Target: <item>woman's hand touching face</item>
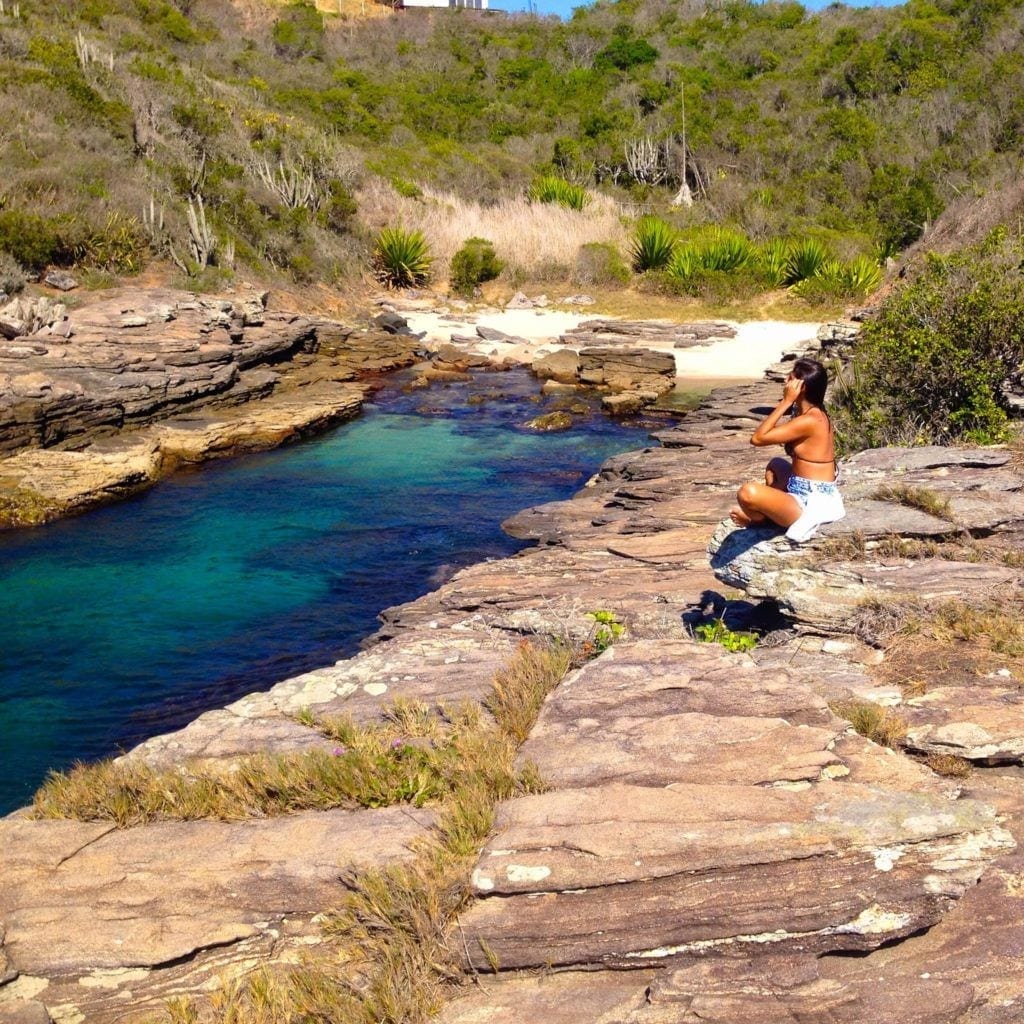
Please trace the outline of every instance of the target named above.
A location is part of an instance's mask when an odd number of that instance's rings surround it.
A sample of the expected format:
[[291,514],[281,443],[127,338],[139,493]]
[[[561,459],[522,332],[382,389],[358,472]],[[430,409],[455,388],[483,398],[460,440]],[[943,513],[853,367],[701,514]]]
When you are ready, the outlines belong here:
[[804,387],[804,383],[802,380],[789,376],[784,384],[784,399],[791,403],[795,403],[798,399]]

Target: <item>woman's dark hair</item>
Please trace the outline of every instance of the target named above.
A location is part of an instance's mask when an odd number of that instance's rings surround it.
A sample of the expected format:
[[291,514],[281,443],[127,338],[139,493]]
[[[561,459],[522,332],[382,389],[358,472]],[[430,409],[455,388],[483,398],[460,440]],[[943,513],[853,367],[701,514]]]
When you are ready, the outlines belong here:
[[795,361],[791,370],[793,377],[802,381],[805,386],[804,394],[810,403],[824,410],[825,394],[828,382],[828,376],[825,367],[818,361],[810,358],[802,357]]

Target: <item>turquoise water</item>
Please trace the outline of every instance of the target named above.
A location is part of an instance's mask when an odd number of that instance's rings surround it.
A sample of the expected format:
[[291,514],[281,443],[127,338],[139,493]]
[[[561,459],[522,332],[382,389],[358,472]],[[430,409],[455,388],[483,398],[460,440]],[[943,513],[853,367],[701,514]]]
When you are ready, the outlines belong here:
[[645,443],[647,429],[592,415],[571,432],[543,435],[518,429],[519,424],[549,407],[532,404],[537,383],[518,373],[482,376],[472,384],[404,394],[395,385],[383,390],[360,418],[314,441],[177,475],[135,499],[36,531],[0,534],[0,814],[24,803],[49,770],[110,755],[278,680],[352,654],[375,627],[379,610],[428,592],[463,565],[512,552],[523,546],[500,533],[499,521],[525,506],[569,496],[609,455]]

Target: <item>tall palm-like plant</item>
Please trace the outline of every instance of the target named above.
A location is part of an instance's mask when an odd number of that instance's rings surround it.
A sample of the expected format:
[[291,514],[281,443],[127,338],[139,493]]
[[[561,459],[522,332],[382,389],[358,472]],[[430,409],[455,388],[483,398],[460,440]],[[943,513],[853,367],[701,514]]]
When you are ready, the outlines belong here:
[[390,227],[382,230],[375,243],[372,258],[373,271],[378,280],[390,288],[415,287],[428,280],[432,259],[427,242],[422,232],[418,230],[407,230],[401,227]]
[[667,223],[659,219],[651,217],[644,217],[639,220],[636,226],[630,249],[631,262],[634,270],[639,273],[651,270],[661,270],[667,267],[671,259],[676,245],[677,237],[675,230]]

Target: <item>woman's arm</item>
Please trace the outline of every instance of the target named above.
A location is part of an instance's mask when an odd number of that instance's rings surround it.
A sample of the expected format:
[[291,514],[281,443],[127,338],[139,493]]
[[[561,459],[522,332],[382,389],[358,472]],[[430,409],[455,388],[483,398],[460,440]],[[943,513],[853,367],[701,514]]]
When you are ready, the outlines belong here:
[[789,380],[784,386],[783,398],[774,409],[755,430],[751,437],[751,443],[757,447],[778,444],[784,444],[805,439],[810,436],[814,428],[814,419],[808,415],[804,414],[780,425],[780,420],[797,399],[804,383],[799,380]]

